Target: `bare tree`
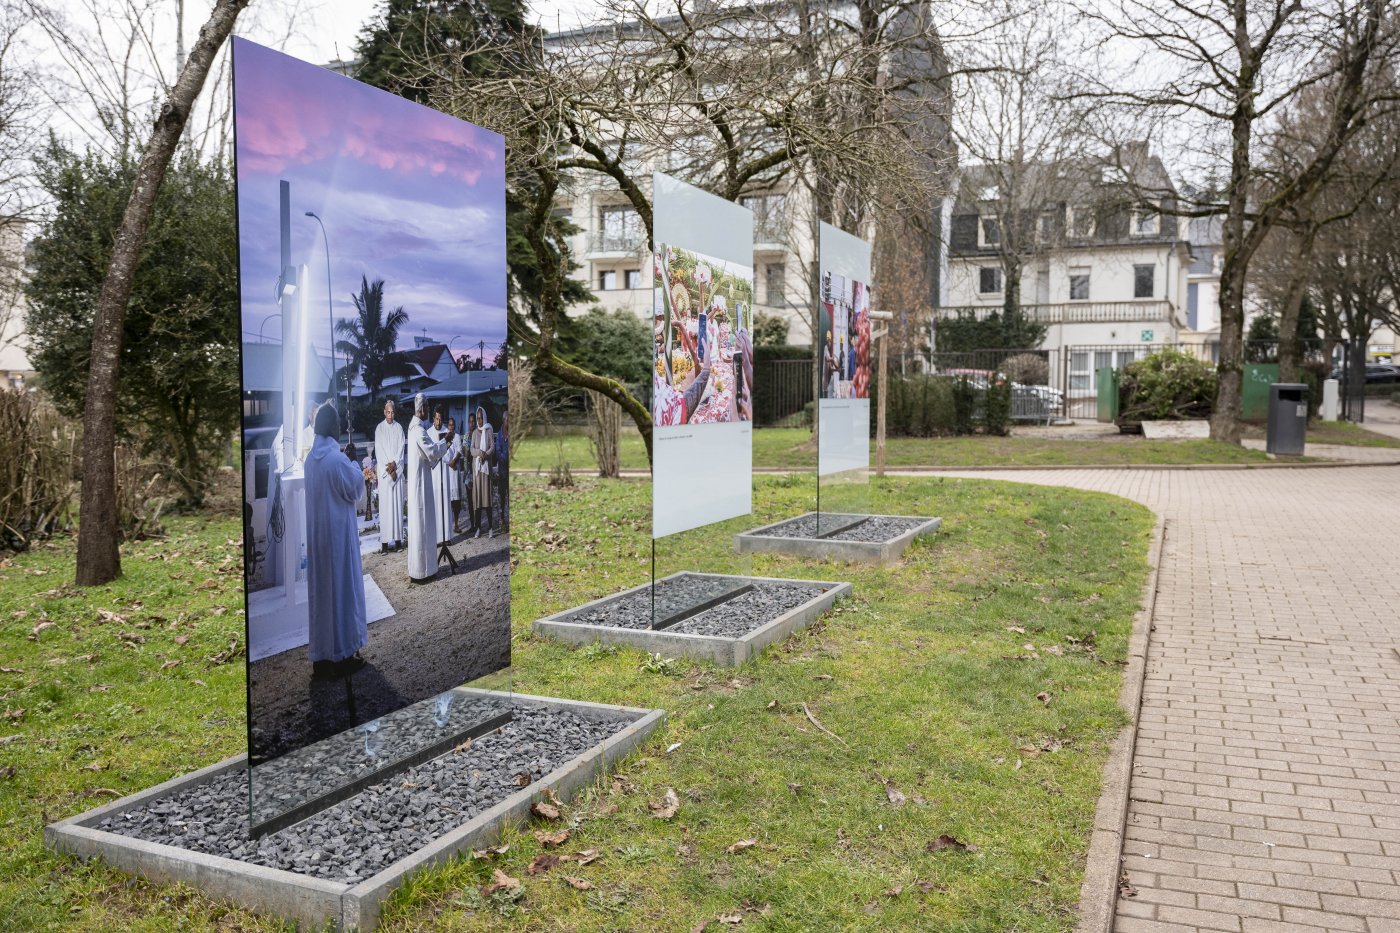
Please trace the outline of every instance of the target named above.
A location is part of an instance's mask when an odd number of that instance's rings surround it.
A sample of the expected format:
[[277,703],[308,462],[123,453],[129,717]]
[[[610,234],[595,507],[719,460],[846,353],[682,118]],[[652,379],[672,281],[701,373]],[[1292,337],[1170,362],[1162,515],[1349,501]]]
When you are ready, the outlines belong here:
[[1086,131],[1084,110],[1064,103],[1071,84],[1073,18],[1068,8],[1025,0],[1000,0],[988,10],[995,24],[980,42],[964,49],[962,95],[954,127],[965,180],[975,190],[960,192],[961,199],[978,204],[980,220],[979,244],[996,252],[1002,270],[1003,320],[1009,327],[1021,317],[1023,272],[1066,239],[1066,223],[1078,197],[1086,191],[1086,178],[1098,170],[1090,158],[1091,137]]
[[39,93],[40,77],[34,65],[34,50],[28,36],[32,18],[21,0],[0,0],[0,350],[17,339],[22,286],[23,230],[34,218],[37,196],[33,182],[32,147],[46,118],[46,108]]
[[527,333],[513,335],[529,346],[539,369],[575,386],[598,392],[621,405],[651,447],[651,413],[620,382],[580,369],[557,356],[554,339],[565,308],[560,295],[569,264],[568,244],[553,213],[556,199],[602,184],[614,188],[636,212],[644,229],[651,229],[650,171],[654,165],[731,201],[795,177],[813,185],[815,217],[866,233],[877,190],[886,204],[929,206],[931,189],[940,183],[911,128],[919,122],[914,101],[891,105],[908,78],[886,68],[896,49],[938,40],[924,0],[860,0],[846,5],[797,3],[731,7],[680,0],[669,16],[657,16],[639,1],[611,0],[605,13],[606,24],[554,40],[543,52],[522,51],[530,66],[502,79],[474,80],[453,67],[458,56],[433,58],[445,109],[505,134],[513,189],[525,199],[529,219],[526,238],[537,259],[544,285]]
[[[1219,186],[1204,186],[1207,196],[1172,209],[1176,215],[1223,216],[1220,297],[1221,335],[1218,390],[1211,422],[1212,438],[1239,442],[1246,287],[1251,262],[1270,230],[1286,221],[1290,208],[1316,195],[1340,150],[1388,96],[1375,97],[1366,92],[1371,73],[1391,60],[1396,42],[1387,0],[1331,0],[1311,7],[1285,0],[1174,0],[1166,5],[1148,0],[1115,0],[1107,5],[1083,4],[1080,16],[1102,54],[1072,100],[1097,103],[1102,132],[1111,137],[1127,132],[1134,138],[1171,135],[1184,164],[1191,153],[1202,155],[1201,174],[1223,178]],[[1326,102],[1315,146],[1285,175],[1272,176],[1267,187],[1261,184],[1260,143],[1288,106],[1313,87],[1325,88]]]
[[249,0],[217,0],[183,68],[161,107],[140,159],[129,202],[113,242],[112,253],[95,313],[84,423],[84,450],[76,576],[78,585],[101,585],[121,574],[116,499],[115,450],[119,366],[125,316],[136,267],[142,252],[156,196],[194,104],[216,56]]

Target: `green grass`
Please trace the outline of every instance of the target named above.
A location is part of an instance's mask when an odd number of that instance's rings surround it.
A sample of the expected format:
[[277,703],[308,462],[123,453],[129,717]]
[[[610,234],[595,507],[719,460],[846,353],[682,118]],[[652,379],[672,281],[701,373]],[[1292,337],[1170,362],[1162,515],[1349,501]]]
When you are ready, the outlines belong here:
[[[1071,929],[1107,744],[1127,720],[1116,702],[1131,617],[1139,603],[1152,517],[1141,507],[1100,494],[955,479],[890,480],[872,487],[872,508],[945,517],[938,539],[915,544],[901,565],[883,569],[732,555],[728,531],[809,508],[815,490],[804,478],[760,477],[753,518],[662,542],[662,555],[697,566],[854,581],[855,594],[827,618],[736,671],[699,664],[651,665],[640,651],[571,650],[529,634],[533,618],[645,579],[650,549],[646,483],[584,480],[574,489],[553,490],[529,476],[515,482],[514,686],[517,691],[667,709],[669,724],[621,768],[621,781],[600,780],[565,810],[574,834],[566,850],[599,849],[599,861],[527,877],[524,869],[541,850],[526,826],[507,831],[508,853],[489,861],[458,860],[418,876],[387,905],[386,930],[675,931],[739,912],[746,930],[1050,931]],[[0,764],[17,770],[0,784],[0,914],[11,929],[276,930],[276,924],[178,888],[147,885],[102,867],[51,855],[41,847],[41,826],[242,749],[243,664],[210,661],[242,634],[235,520],[172,519],[169,540],[130,546],[121,583],[88,593],[71,590],[71,542],[15,557],[0,567],[0,657],[23,673],[0,675],[0,708],[27,711],[0,731],[21,736],[0,748]],[[525,883],[519,901],[479,895],[496,866]],[[681,810],[670,822],[652,818],[646,806],[669,788],[680,794]],[[927,851],[944,832],[977,847],[975,852]],[[803,703],[840,741],[821,734],[803,713]],[[885,779],[908,798],[901,807],[888,800]],[[145,635],[145,643],[125,648],[118,632]],[[758,845],[733,855],[725,847],[752,837]],[[101,621],[99,608],[124,614],[125,622]],[[565,875],[586,879],[592,890],[574,890]],[[40,618],[55,624],[28,638]]]
[[[1313,444],[1337,445],[1376,448],[1400,448],[1400,439],[1369,430],[1361,425],[1343,421],[1330,422],[1315,420],[1308,423],[1306,431],[1306,443]],[[1266,435],[1264,428],[1258,428],[1250,434],[1263,439]]]
[[[950,438],[890,438],[887,444],[887,464],[892,467],[938,466],[945,467],[991,466],[1061,466],[1223,464],[1267,462],[1265,453],[1209,440],[1149,440],[1133,436],[1114,436],[1098,439],[978,436]],[[514,469],[548,471],[558,462],[567,462],[573,469],[592,470],[596,464],[585,436],[564,435],[550,438],[528,438],[521,442],[513,465]],[[806,429],[772,428],[754,430],[754,466],[772,468],[814,468],[817,454]],[[622,451],[624,469],[645,469],[647,465],[644,447],[638,434],[631,428],[625,430]]]

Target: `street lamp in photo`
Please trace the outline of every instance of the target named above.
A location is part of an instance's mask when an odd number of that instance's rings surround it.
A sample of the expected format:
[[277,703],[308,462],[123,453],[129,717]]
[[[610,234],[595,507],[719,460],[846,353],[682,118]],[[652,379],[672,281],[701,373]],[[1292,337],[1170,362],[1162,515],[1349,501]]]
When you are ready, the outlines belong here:
[[[336,340],[334,327],[333,306],[333,292],[331,276],[330,253],[328,235],[322,220],[314,211],[306,211],[304,215],[315,220],[320,228],[325,246],[329,335],[329,349],[332,368],[332,396],[334,396],[334,385],[337,366],[335,347]],[[351,413],[350,409],[351,397],[350,374],[348,370],[349,363],[347,359],[345,425],[347,442],[351,437]]]
[[452,360],[454,364],[454,368],[460,369],[457,364],[457,359],[453,353],[452,346],[456,339],[463,339],[461,335],[454,335],[449,341],[448,348],[449,346],[449,356]]

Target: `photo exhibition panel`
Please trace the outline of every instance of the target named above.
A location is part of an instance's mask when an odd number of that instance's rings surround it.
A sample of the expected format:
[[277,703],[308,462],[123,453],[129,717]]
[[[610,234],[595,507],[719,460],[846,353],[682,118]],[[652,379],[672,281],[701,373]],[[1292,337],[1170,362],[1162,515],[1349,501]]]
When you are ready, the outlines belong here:
[[250,829],[255,834],[286,825],[374,781],[508,720],[510,713],[509,537],[504,146],[501,136],[248,41],[234,38],[234,116],[240,276]]
[[830,533],[854,520],[848,516],[869,513],[871,346],[871,246],[863,240],[822,222],[819,232],[819,286],[816,312],[817,362],[819,369],[818,430],[818,535]]
[[752,512],[753,322],[753,216],[750,210],[658,172],[653,177],[653,501],[653,627],[665,628],[725,599],[737,584],[731,577],[748,575],[749,559],[734,552],[731,538]]

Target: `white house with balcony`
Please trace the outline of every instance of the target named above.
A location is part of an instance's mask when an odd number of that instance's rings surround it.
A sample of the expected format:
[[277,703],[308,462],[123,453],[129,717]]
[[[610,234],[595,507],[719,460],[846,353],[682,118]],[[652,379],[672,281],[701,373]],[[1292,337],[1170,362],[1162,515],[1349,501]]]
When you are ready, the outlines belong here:
[[[1140,182],[1133,188],[1126,183],[1122,158],[1059,164],[1042,168],[1043,178],[1057,180],[1056,194],[1034,202],[1035,217],[1020,214],[1023,239],[1015,255],[1021,268],[1020,309],[1026,317],[1047,327],[1040,349],[1049,351],[1065,375],[1065,388],[1074,394],[1090,394],[1096,390],[1096,370],[1119,367],[1163,345],[1204,344],[1219,337],[1214,311],[1218,270],[1193,252],[1188,221],[1171,214],[1174,188],[1160,160],[1142,147],[1126,154]],[[1009,246],[1002,241],[1000,226],[1010,214],[1001,203],[995,172],[980,165],[962,169],[949,231],[945,306],[937,309],[940,322],[963,317],[983,319],[1002,312],[1005,301]],[[1162,193],[1155,201],[1142,199],[1143,188]]]

